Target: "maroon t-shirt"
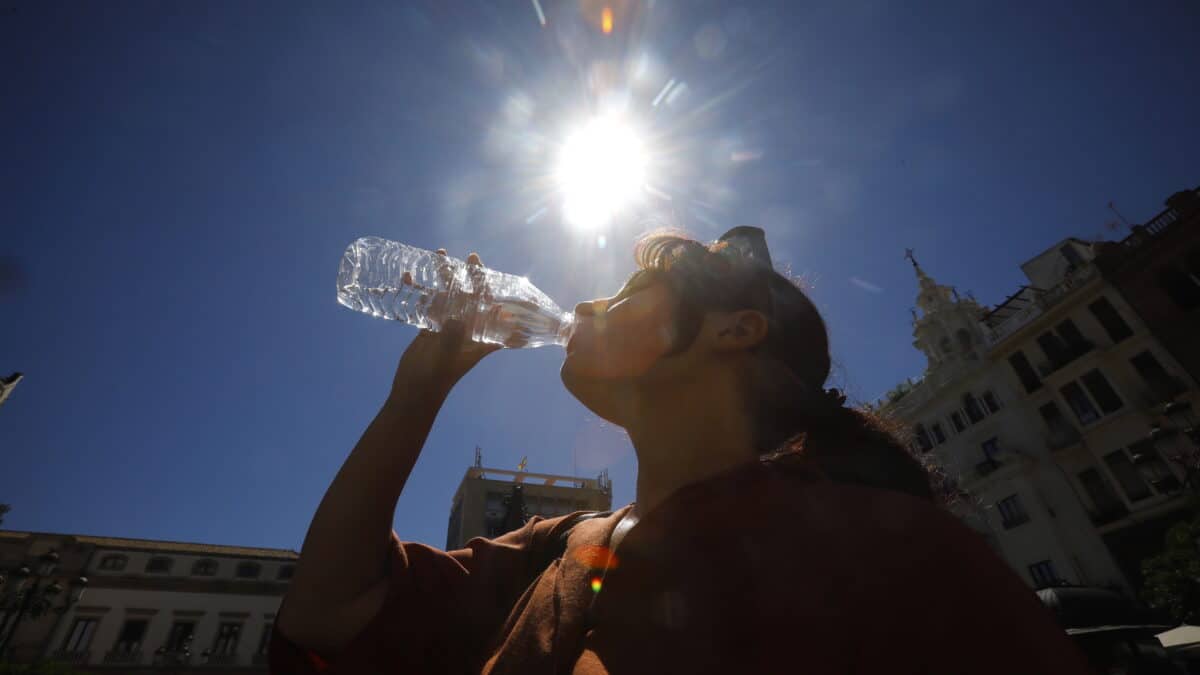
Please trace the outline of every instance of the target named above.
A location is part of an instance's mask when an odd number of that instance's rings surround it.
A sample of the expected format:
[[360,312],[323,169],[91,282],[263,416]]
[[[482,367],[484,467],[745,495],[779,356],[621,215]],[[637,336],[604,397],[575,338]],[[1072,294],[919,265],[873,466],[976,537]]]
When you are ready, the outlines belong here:
[[629,506],[607,517],[582,521],[570,529],[565,554],[548,562],[569,523],[565,518],[531,520],[522,528],[493,540],[475,539],[462,550],[447,552],[393,538],[390,593],[382,611],[341,653],[322,658],[295,646],[277,630],[269,654],[272,673],[343,675],[418,673],[560,674],[703,673],[1039,674],[1074,675],[1089,672],[1082,656],[1031,591],[974,533],[937,506],[899,493],[831,482],[803,465],[751,464],[679,491],[632,528],[614,553],[607,548],[612,530]]

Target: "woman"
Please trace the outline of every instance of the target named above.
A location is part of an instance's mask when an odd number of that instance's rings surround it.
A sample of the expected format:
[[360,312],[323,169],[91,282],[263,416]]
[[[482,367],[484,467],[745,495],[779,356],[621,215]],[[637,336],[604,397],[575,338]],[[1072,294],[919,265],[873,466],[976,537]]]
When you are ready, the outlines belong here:
[[821,388],[831,368],[824,321],[801,290],[773,270],[761,229],[737,228],[710,247],[670,233],[650,235],[636,249],[639,270],[614,297],[582,303],[560,376],[569,391],[594,413],[627,429],[639,461],[635,504],[595,517],[538,518],[494,540],[474,539],[463,550],[448,552],[398,540],[390,530],[395,505],[440,406],[451,387],[493,348],[463,341],[461,325],[417,336],[399,363],[391,395],[336,477],[313,519],[291,587],[280,611],[270,660],[275,673],[781,673],[1085,673],[1080,657],[1030,591],[977,536],[936,505],[925,471],[882,426]]

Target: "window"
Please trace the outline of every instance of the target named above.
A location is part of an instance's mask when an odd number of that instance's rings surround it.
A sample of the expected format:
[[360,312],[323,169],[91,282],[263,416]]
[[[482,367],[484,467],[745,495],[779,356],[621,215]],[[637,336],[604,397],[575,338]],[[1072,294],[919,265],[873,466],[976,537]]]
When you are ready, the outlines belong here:
[[193,565],[191,574],[197,576],[213,576],[217,573],[218,565],[217,561],[212,559],[202,559],[196,561]]
[[216,637],[213,644],[211,653],[214,655],[231,655],[236,653],[237,646],[242,624],[234,622],[224,622],[219,625]]
[[90,617],[81,617],[76,619],[67,635],[61,650],[68,653],[79,653],[87,650],[90,645],[93,636],[99,622],[98,618]]
[[286,565],[282,565],[279,569],[277,575],[277,580],[288,580],[292,579],[295,566],[290,564]]
[[1059,389],[1062,395],[1078,418],[1081,424],[1089,424],[1099,419],[1100,415],[1077,382],[1071,382]]
[[1164,401],[1169,400],[1181,392],[1181,389],[1153,354],[1147,350],[1131,358],[1131,363],[1150,389],[1154,397]]
[[1178,307],[1187,310],[1200,306],[1200,285],[1195,278],[1182,269],[1172,264],[1163,268],[1159,275],[1159,284]]
[[957,432],[961,433],[965,430],[967,426],[961,414],[957,411],[952,413],[950,418],[953,426]]
[[259,578],[261,571],[261,565],[255,562],[246,561],[238,564],[236,571],[236,577],[246,579]]
[[914,428],[914,437],[918,446],[922,452],[927,452],[931,450],[933,446],[926,428],[921,424],[917,424]]
[[970,392],[963,396],[964,409],[968,418],[972,424],[980,422],[985,416],[983,410],[978,401]]
[[1001,516],[1003,525],[1005,529],[1010,529],[1025,523],[1029,521],[1029,517],[1024,510],[1019,500],[1019,496],[1014,494],[1001,500],[997,504],[997,508]]
[[1023,352],[1019,351],[1008,358],[1010,365],[1021,382],[1027,393],[1031,393],[1041,388],[1041,382]]
[[1092,370],[1082,376],[1082,382],[1105,414],[1114,412],[1122,408],[1123,402],[1110,385],[1108,381],[1099,370]]
[[150,573],[168,573],[171,569],[174,561],[170,558],[160,556],[149,559],[145,568],[145,572]]
[[113,648],[113,652],[124,654],[131,654],[140,651],[142,644],[148,625],[148,621],[143,619],[128,619],[124,624]]
[[983,442],[981,445],[982,450],[987,460],[995,461],[996,457],[1000,452],[1000,448],[998,444],[998,439],[994,437]]
[[1091,350],[1095,345],[1085,338],[1076,325],[1071,320],[1067,319],[1060,323],[1056,327],[1056,331],[1060,337],[1064,340],[1070,353],[1070,357],[1074,358]]
[[995,413],[999,411],[1001,407],[996,397],[992,391],[989,390],[984,392],[983,397],[982,395],[983,402],[989,413]]
[[968,355],[972,350],[972,338],[970,334],[966,329],[960,328],[955,335],[961,352]]
[[1093,468],[1081,472],[1078,476],[1081,484],[1091,500],[1095,508],[1094,517],[1104,522],[1109,522],[1112,517],[1123,515],[1126,511],[1124,504],[1115,493],[1107,480],[1102,476],[1098,470]]
[[1028,566],[1030,573],[1036,589],[1041,589],[1053,586],[1057,584],[1059,579],[1051,560],[1043,560]]
[[97,569],[109,571],[119,571],[124,570],[128,562],[128,557],[124,555],[115,554],[104,556],[100,561]]
[[1170,470],[1160,454],[1151,442],[1143,441],[1136,446],[1132,446],[1128,449],[1132,455],[1132,461],[1144,479],[1159,493],[1168,494],[1176,491],[1181,488],[1180,482]]
[[[1070,352],[1066,344],[1058,335],[1048,331],[1039,336],[1036,341],[1042,349],[1049,362],[1050,370],[1056,369],[1071,360]],[[1042,375],[1047,375],[1051,371],[1045,371]]]
[[182,652],[187,650],[190,646],[194,635],[195,621],[176,621],[171,629],[164,647],[169,652]]
[[1104,460],[1128,498],[1132,501],[1136,501],[1150,497],[1152,493],[1124,450],[1119,450],[1105,456]]
[[1123,319],[1113,305],[1106,298],[1102,298],[1089,305],[1089,309],[1108,334],[1113,343],[1118,343],[1131,336],[1133,332],[1129,326]]
[[936,445],[940,445],[946,441],[946,437],[944,432],[940,423],[933,423],[930,428],[932,434]]
[[1051,430],[1064,426],[1068,426],[1067,422],[1063,416],[1057,404],[1052,401],[1042,405],[1039,409],[1039,413],[1047,425]]
[[261,655],[267,653],[269,648],[273,626],[273,622],[266,622],[261,633],[257,651],[256,653]]

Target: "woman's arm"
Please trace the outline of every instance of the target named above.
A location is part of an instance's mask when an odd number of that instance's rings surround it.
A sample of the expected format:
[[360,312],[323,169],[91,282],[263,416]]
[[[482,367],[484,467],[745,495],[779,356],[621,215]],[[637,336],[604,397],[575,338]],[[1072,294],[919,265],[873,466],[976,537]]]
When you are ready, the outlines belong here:
[[439,333],[422,331],[409,346],[400,361],[389,397],[341,468],[318,507],[307,534],[294,576],[278,618],[278,629],[295,643],[321,654],[334,654],[358,634],[381,608],[388,592],[388,551],[391,544],[391,526],[397,501],[444,401],[454,384],[484,356],[499,347],[466,341],[462,324],[450,323]]

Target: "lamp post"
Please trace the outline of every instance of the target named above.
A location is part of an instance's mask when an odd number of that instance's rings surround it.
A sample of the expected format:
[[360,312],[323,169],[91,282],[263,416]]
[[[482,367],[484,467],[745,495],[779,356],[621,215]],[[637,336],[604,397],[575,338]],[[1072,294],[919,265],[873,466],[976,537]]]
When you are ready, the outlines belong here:
[[5,611],[6,621],[0,628],[0,661],[6,660],[9,646],[25,616],[37,618],[51,611],[63,614],[82,599],[88,580],[81,576],[70,583],[71,591],[61,605],[55,606],[59,596],[67,589],[54,578],[60,555],[51,549],[32,563],[24,564],[12,572],[12,580],[0,573],[0,610]]

